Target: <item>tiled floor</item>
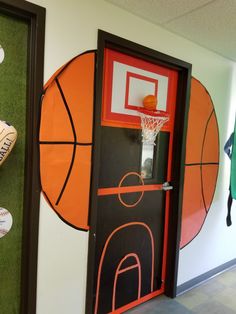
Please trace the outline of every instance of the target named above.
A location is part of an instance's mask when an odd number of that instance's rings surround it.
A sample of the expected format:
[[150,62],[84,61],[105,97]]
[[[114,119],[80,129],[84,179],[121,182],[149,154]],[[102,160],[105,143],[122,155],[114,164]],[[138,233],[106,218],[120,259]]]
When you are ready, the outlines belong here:
[[141,313],[150,314],[197,314],[195,313],[204,314],[231,314],[236,313],[236,267],[213,278],[193,289],[173,299],[168,298],[163,295],[149,301],[125,313],[129,314],[143,314]]

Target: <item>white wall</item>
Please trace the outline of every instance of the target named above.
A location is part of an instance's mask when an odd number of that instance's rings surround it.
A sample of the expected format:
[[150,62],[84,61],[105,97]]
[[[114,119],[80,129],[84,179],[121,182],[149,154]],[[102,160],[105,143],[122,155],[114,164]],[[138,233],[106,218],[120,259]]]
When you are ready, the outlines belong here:
[[[227,60],[203,48],[158,27],[101,0],[33,0],[33,2],[47,8],[46,31],[45,64],[45,81],[54,73],[57,68],[74,56],[84,51],[97,48],[97,29],[99,28],[125,38],[189,62],[193,64],[193,75],[205,85],[211,96],[215,107],[220,129],[220,148],[221,152],[219,178],[216,194],[208,216],[201,232],[193,242],[181,251],[180,258],[178,283],[180,284],[193,278],[219,265],[236,257],[236,248],[232,239],[236,237],[236,215],[232,217],[234,225],[228,229],[225,223],[226,209],[226,202],[229,174],[229,164],[223,153],[223,146],[229,133],[233,126],[233,119],[230,120],[230,131],[228,128],[228,119],[230,104],[236,98],[231,92],[232,76],[235,80],[234,64]],[[37,314],[83,314],[85,295],[88,233],[77,231],[64,224],[42,199],[41,202],[39,244],[38,283]]]
[[[230,169],[230,160],[224,152],[223,148],[226,141],[232,132],[234,127],[236,104],[236,93],[235,89],[236,83],[236,64],[232,64],[232,70],[225,77],[229,86],[216,86],[208,89],[213,99],[216,111],[219,126],[220,140],[220,163],[219,172],[215,195],[210,209],[200,233],[193,241],[180,251],[180,256],[178,278],[178,285],[179,285],[221,265],[236,258],[236,247],[233,240],[236,239],[236,204],[234,200],[231,210],[232,226],[226,227],[227,204]],[[205,86],[211,85],[206,81]],[[231,84],[229,80],[231,74]],[[215,83],[220,84],[220,82]]]

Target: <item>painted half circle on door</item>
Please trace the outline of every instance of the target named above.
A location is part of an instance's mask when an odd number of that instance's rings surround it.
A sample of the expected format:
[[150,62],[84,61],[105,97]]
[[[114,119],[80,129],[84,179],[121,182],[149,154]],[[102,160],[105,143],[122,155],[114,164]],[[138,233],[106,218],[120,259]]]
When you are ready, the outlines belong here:
[[193,77],[191,81],[191,88],[190,103],[187,134],[186,147],[184,186],[182,212],[182,223],[180,249],[185,246],[198,235],[203,225],[212,202],[214,196],[218,173],[219,163],[219,133],[217,119],[213,103],[209,93],[199,80]]

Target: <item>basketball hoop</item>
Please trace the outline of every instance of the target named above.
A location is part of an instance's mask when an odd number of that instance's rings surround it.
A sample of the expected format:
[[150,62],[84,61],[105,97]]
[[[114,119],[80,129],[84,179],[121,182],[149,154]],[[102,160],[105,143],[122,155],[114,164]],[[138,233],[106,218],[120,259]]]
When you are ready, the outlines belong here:
[[164,124],[169,120],[169,116],[166,112],[158,110],[157,111],[153,111],[142,108],[138,108],[138,112],[141,119],[142,135],[142,141],[144,144],[155,145],[155,140],[157,135],[161,129]]

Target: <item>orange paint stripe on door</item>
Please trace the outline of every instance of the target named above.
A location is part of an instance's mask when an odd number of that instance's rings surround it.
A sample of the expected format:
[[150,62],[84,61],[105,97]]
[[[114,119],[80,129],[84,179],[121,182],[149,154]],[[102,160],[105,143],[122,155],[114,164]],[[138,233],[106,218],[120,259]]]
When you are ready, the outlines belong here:
[[164,293],[164,288],[162,288],[158,290],[151,293],[132,302],[117,309],[109,313],[110,314],[119,314],[124,312],[130,309],[147,301],[155,297]]
[[120,194],[137,192],[150,191],[162,190],[162,184],[156,184],[154,185],[148,185],[142,186],[144,185],[132,186],[115,187],[107,188],[102,188],[98,189],[98,196],[103,196],[107,195]]

